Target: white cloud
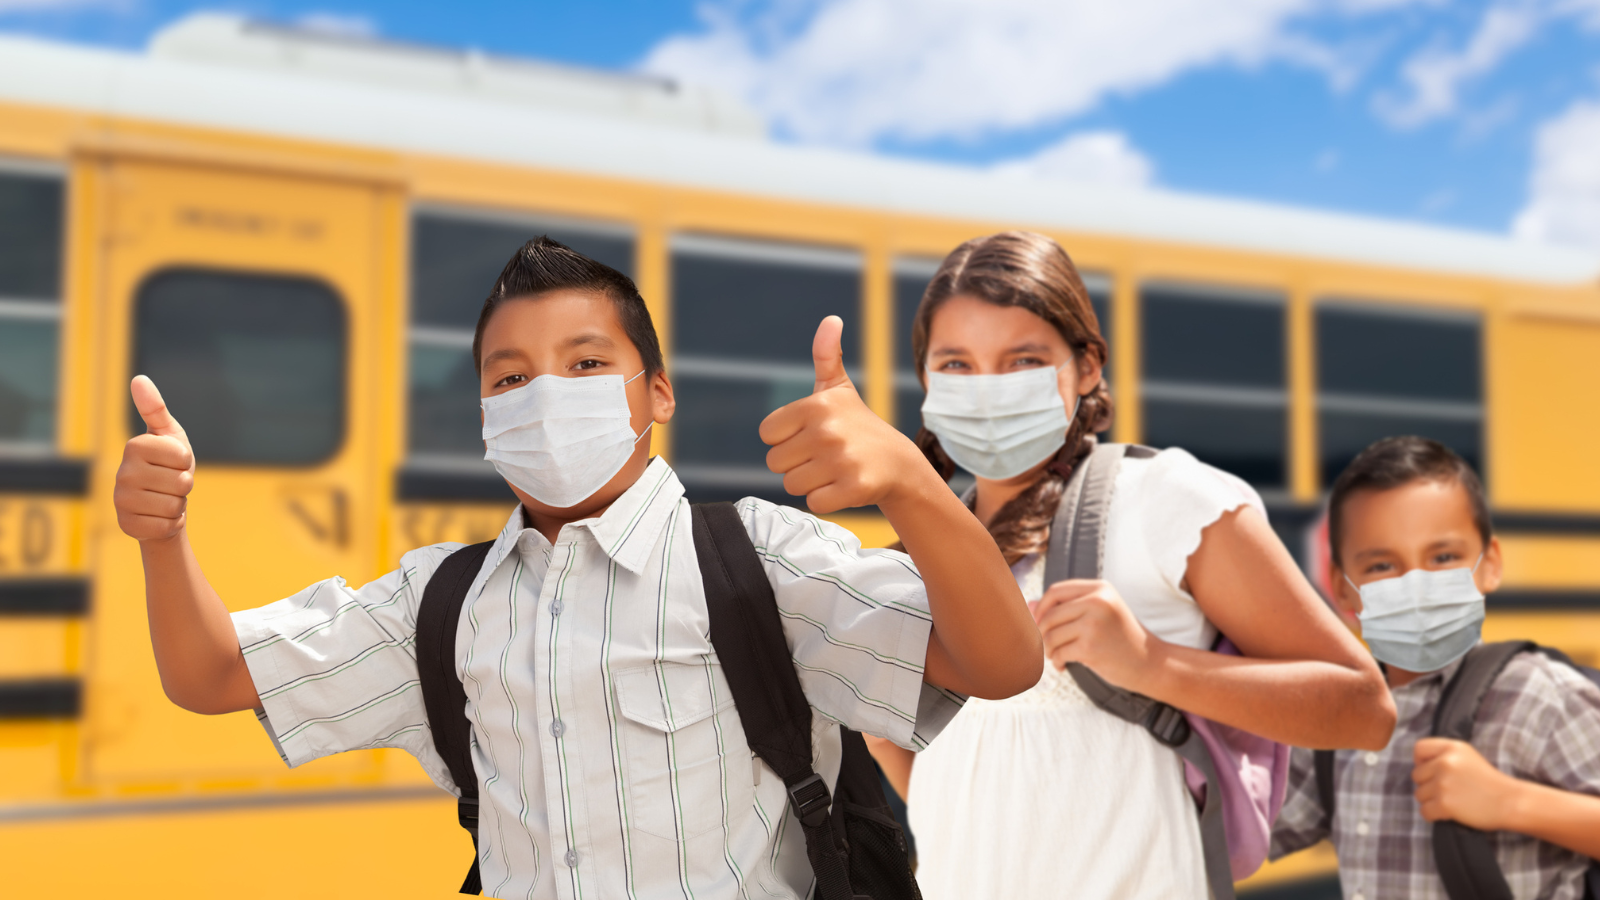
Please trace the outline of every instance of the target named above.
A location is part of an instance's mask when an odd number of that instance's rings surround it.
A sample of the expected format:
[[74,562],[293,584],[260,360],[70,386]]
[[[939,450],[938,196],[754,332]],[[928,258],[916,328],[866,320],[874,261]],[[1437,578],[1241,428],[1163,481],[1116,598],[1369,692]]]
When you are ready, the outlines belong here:
[[321,34],[338,37],[369,38],[377,35],[378,29],[376,22],[369,17],[358,14],[348,14],[325,11],[312,11],[295,18],[294,23],[301,28]]
[[1600,149],[1600,99],[1576,102],[1564,112],[1541,126],[1536,139],[1534,166],[1530,177],[1528,202],[1514,219],[1512,230],[1517,237],[1544,242],[1573,245],[1600,251]]
[[968,138],[1051,123],[1092,108],[1107,97],[1157,86],[1189,70],[1223,64],[1252,65],[1276,58],[1330,72],[1330,77],[1349,79],[1348,67],[1328,48],[1294,32],[1295,23],[1309,15],[1360,15],[1419,0],[1202,0],[1056,0],[775,0],[766,6],[725,0],[702,9],[703,31],[665,38],[642,63],[646,70],[731,91],[767,115],[779,131],[807,140],[861,144],[883,139]]
[[1012,176],[1142,186],[1153,182],[1155,167],[1151,160],[1131,144],[1125,134],[1113,131],[1088,131],[1071,134],[1027,158],[1003,161],[993,167],[996,172]]
[[1418,53],[1403,65],[1401,75],[1410,96],[1398,97],[1391,93],[1379,94],[1374,104],[1375,111],[1393,126],[1411,128],[1455,113],[1458,109],[1460,92],[1465,83],[1489,74],[1507,57],[1532,39],[1550,11],[1536,2],[1512,2],[1487,9],[1474,33],[1463,48],[1456,50],[1435,46]]

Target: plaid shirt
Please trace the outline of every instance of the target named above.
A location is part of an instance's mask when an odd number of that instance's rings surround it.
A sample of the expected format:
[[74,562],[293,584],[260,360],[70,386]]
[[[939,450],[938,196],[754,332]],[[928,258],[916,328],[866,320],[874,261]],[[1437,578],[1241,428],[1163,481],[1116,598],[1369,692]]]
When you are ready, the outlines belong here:
[[[1443,687],[1460,666],[1459,662],[1392,691],[1398,710],[1398,724],[1387,748],[1378,752],[1342,750],[1335,754],[1336,811],[1330,822],[1318,795],[1311,750],[1295,748],[1286,801],[1274,830],[1271,855],[1275,859],[1330,837],[1338,855],[1341,884],[1346,900],[1448,900],[1434,862],[1431,824],[1423,818],[1415,798],[1413,747],[1418,739],[1428,736]],[[1567,666],[1534,652],[1516,655],[1483,697],[1471,744],[1496,768],[1515,777],[1571,791],[1600,795],[1600,688]],[[1583,895],[1582,877],[1591,860],[1552,844],[1509,831],[1492,835],[1497,859],[1517,900],[1575,900]]]

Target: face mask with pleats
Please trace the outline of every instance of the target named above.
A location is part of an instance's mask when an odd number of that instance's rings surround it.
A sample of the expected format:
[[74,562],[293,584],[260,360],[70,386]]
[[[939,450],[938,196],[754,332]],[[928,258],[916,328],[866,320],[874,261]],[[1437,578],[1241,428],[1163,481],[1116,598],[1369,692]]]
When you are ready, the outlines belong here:
[[980,477],[993,480],[1012,478],[1049,459],[1060,449],[1081,397],[1069,415],[1058,387],[1058,367],[1042,367],[996,375],[960,375],[927,371],[928,391],[922,409],[924,426],[938,438],[941,446],[956,464]]
[[1360,615],[1363,639],[1377,660],[1413,672],[1430,672],[1444,668],[1467,653],[1479,641],[1485,614],[1485,598],[1475,585],[1474,574],[1483,557],[1473,567],[1438,570],[1415,569],[1398,577],[1378,580],[1359,587],[1350,582],[1362,598],[1363,609]]
[[507,481],[541,503],[554,508],[571,508],[596,493],[622,469],[639,439],[649,432],[653,422],[637,435],[633,431],[625,386],[644,372],[624,380],[620,374],[577,377],[542,375],[525,385],[502,394],[482,398],[485,457]]

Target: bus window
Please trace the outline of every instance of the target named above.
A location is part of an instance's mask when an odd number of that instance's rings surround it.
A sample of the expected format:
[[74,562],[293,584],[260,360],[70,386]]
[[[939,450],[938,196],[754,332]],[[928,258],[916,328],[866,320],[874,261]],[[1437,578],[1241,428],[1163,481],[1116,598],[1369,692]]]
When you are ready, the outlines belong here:
[[470,352],[480,307],[513,253],[528,240],[544,234],[631,276],[634,266],[634,237],[627,230],[594,223],[578,223],[431,209],[415,213],[412,233],[410,363],[409,449],[412,463],[481,461],[484,452],[479,415],[479,383]]
[[1315,315],[1318,374],[1318,420],[1323,486],[1329,486],[1353,457],[1372,442],[1386,436],[1414,434],[1439,440],[1460,454],[1480,472],[1484,472],[1482,446],[1483,410],[1481,321],[1476,314],[1331,301],[1319,302]]
[[[925,393],[919,381],[912,356],[911,335],[914,319],[922,297],[941,261],[931,259],[902,258],[895,261],[893,288],[896,330],[894,335],[896,383],[896,427],[910,437],[915,437],[921,425],[920,409]],[[1111,339],[1110,318],[1111,281],[1107,276],[1097,273],[1082,273],[1082,278],[1099,322],[1102,334],[1109,345]],[[1108,383],[1111,375],[1109,366],[1104,374]]]
[[0,171],[0,450],[50,450],[54,441],[60,300],[63,188],[60,178],[40,173]]
[[1280,295],[1257,291],[1171,284],[1145,284],[1141,290],[1144,442],[1157,447],[1177,446],[1264,489],[1282,489],[1286,482],[1287,409],[1284,302]]
[[773,409],[809,394],[813,388],[812,338],[821,319],[833,313],[844,318],[843,351],[847,368],[859,386],[861,258],[857,252],[688,235],[675,236],[672,247],[673,351],[671,368],[679,403],[672,433],[674,466],[695,500],[725,499],[751,494],[794,503],[782,490],[780,478],[765,467],[766,446],[758,436],[759,424]]
[[[182,422],[199,463],[313,465],[336,453],[344,435],[346,314],[339,296],[324,282],[307,278],[201,269],[167,269],[150,276],[138,289],[135,300],[135,371],[153,378],[175,416]],[[131,433],[142,433],[145,428],[130,400],[128,408]]]

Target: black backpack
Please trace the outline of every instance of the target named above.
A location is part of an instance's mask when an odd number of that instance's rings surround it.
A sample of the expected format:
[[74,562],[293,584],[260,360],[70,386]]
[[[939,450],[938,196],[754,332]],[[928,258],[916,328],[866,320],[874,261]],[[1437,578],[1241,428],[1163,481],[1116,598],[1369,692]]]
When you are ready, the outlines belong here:
[[[1435,714],[1430,736],[1470,741],[1484,695],[1514,656],[1533,651],[1570,666],[1600,687],[1600,671],[1576,664],[1562,652],[1527,640],[1480,644],[1465,655],[1461,665],[1443,689]],[[1489,834],[1454,821],[1440,821],[1433,824],[1433,850],[1439,874],[1450,900],[1513,900],[1513,895],[1497,861]],[[1319,797],[1330,821],[1336,806],[1334,750],[1317,750],[1314,755],[1314,770]],[[1594,861],[1585,874],[1585,899],[1600,900],[1600,861]]]
[[[785,782],[794,814],[803,828],[807,851],[817,883],[814,895],[818,900],[921,900],[911,869],[906,840],[885,800],[878,771],[860,734],[840,726],[843,758],[834,792],[812,768],[811,710],[794,667],[770,583],[736,509],[729,502],[691,505],[693,534],[709,612],[710,636],[738,709],[749,747]],[[470,754],[471,726],[465,714],[466,695],[455,668],[455,640],[462,604],[492,545],[491,541],[462,548],[444,560],[426,586],[418,613],[416,650],[421,688],[435,746],[461,791],[457,816],[477,847],[478,782]],[[476,853],[460,893],[479,894],[483,890]]]

